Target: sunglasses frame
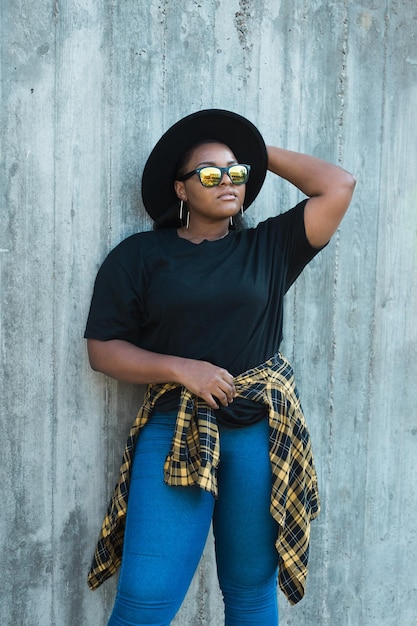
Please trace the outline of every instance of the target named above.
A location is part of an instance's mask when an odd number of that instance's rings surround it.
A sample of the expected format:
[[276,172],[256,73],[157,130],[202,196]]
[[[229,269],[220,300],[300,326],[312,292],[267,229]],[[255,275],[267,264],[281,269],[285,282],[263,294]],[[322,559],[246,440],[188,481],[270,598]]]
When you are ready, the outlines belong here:
[[[251,166],[247,164],[235,163],[235,164],[225,167],[216,166],[212,165],[205,165],[185,174],[178,179],[179,181],[183,182],[189,179],[196,173],[202,186],[208,188],[212,187],[219,186],[222,180],[225,173],[226,173],[233,184],[238,186],[247,183],[250,174]],[[221,174],[218,183],[207,185],[202,182],[201,177],[201,171],[208,168],[213,168],[219,170]],[[243,167],[247,168],[247,173],[244,181],[239,183],[234,182],[229,173],[230,169],[236,167]]]

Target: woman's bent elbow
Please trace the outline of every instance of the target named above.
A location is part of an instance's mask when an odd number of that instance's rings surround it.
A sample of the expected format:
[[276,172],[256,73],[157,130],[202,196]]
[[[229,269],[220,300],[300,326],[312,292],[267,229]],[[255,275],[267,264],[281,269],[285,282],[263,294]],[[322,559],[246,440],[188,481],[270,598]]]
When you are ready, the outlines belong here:
[[93,339],[87,339],[87,349],[90,367],[91,367],[93,371],[102,372],[102,349],[104,346],[100,345],[106,343],[106,342]]

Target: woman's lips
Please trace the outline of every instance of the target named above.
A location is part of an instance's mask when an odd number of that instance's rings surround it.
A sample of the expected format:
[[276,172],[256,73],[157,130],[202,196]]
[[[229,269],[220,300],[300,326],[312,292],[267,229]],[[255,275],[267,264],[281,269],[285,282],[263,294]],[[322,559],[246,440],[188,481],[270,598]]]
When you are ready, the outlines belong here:
[[228,190],[226,191],[225,189],[225,191],[220,194],[219,194],[218,198],[224,200],[235,200],[237,196],[236,195],[233,191]]

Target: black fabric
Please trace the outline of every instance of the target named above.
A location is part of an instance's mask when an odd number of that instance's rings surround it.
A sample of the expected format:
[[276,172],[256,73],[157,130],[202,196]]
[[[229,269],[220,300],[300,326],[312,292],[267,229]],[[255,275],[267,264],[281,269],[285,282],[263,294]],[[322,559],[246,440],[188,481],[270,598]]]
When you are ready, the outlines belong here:
[[[267,411],[264,405],[255,402],[249,399],[240,397],[232,401],[234,402],[225,408],[219,404],[220,408],[213,411],[217,421],[234,428],[243,427],[253,424],[267,417]],[[159,412],[169,412],[177,409],[180,403],[181,395],[181,388],[176,388],[163,394],[161,398],[157,400],[155,407]]]
[[239,397],[226,407],[220,406],[220,409],[213,411],[217,421],[231,428],[236,428],[248,426],[257,423],[268,416],[268,411],[266,407],[249,399]]
[[101,340],[121,339],[151,351],[207,361],[225,368],[234,376],[265,361],[278,351],[282,338],[284,294],[318,250],[310,246],[304,234],[304,201],[289,211],[260,223],[256,228],[230,232],[224,239],[196,244],[179,237],[175,228],[136,234],[126,239],[111,252],[98,272],[85,333],[85,337]]
[[[263,419],[267,416],[267,410],[264,406],[249,399],[239,397],[233,401],[234,402],[225,408],[219,404],[220,408],[213,411],[217,421],[232,428],[245,427],[254,424]],[[155,407],[159,412],[169,412],[177,409],[180,403],[181,397],[181,388],[178,387],[167,392],[156,402]]]

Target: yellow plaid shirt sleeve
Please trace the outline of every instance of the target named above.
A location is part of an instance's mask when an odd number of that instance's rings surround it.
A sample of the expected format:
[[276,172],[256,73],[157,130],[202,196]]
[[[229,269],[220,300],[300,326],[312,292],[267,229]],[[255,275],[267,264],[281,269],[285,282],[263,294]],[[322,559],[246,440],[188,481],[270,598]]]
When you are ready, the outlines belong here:
[[[272,471],[272,481],[270,510],[279,527],[276,545],[279,561],[279,585],[291,604],[297,603],[304,595],[308,566],[310,531],[310,523],[319,513],[320,507],[316,474],[309,435],[295,384],[293,370],[288,362],[280,353],[266,362],[235,377],[237,395],[263,404],[268,408],[270,432],[270,459]],[[164,467],[164,478],[166,483],[173,486],[197,485],[217,496],[216,471],[220,456],[219,434],[215,417],[210,407],[183,388],[181,394],[173,440]],[[91,589],[97,588],[117,571],[121,561],[132,457],[135,443],[140,431],[146,424],[159,397],[178,385],[172,384],[148,386],[143,404],[130,431],[124,451],[118,481],[104,519],[88,577],[88,584]]]

